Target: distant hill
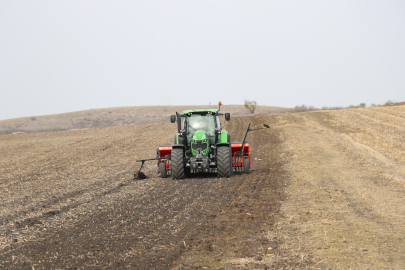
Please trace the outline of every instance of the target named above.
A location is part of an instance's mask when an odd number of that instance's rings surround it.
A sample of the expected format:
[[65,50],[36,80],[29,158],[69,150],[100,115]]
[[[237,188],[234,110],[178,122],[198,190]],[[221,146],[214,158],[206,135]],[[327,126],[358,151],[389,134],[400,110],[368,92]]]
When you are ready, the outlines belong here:
[[[86,129],[107,127],[114,126],[123,126],[163,122],[169,122],[170,115],[175,114],[176,111],[181,112],[188,109],[202,109],[210,107],[208,106],[133,106],[129,107],[118,107],[95,109],[58,114],[9,119],[0,121],[0,134],[6,134],[18,132],[40,132],[59,131],[75,129]],[[231,116],[246,116],[251,114],[241,105],[222,105],[221,111],[231,113]],[[255,113],[274,113],[286,110],[286,108],[269,106],[260,106]],[[217,106],[211,106],[211,108],[217,108]]]

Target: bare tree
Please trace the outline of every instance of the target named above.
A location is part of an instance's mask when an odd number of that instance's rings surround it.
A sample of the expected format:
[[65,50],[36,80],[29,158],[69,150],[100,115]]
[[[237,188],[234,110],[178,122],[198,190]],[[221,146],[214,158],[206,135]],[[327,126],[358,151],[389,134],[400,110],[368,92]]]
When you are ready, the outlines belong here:
[[252,114],[254,114],[255,110],[259,107],[257,102],[256,101],[244,100],[244,107]]

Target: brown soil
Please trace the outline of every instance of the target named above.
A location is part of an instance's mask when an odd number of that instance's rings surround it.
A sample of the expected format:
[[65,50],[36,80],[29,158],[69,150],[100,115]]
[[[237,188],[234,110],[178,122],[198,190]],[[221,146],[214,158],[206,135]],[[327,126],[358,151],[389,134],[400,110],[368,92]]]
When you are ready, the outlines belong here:
[[405,269],[405,242],[403,236],[405,232],[405,206],[404,202],[405,190],[405,143],[405,106],[346,110],[282,115],[277,117],[285,138],[285,145],[291,158],[286,167],[291,179],[290,184],[286,191],[287,199],[282,205],[281,210],[283,217],[279,226],[283,226],[284,237],[287,245],[291,249],[310,254],[320,259],[315,267],[339,269]]
[[155,162],[148,163],[143,170],[149,178],[139,181],[133,180],[133,175],[139,166],[134,160],[155,156],[156,147],[160,144],[172,142],[176,127],[169,123],[33,134],[0,135],[0,269],[201,269],[304,269],[308,268],[331,269],[401,269],[405,267],[404,221],[405,173],[404,136],[405,132],[405,106],[397,106],[290,114],[263,114],[250,117],[235,117],[223,124],[232,135],[232,140],[240,140],[249,122],[256,126],[268,123],[271,129],[252,132],[247,139],[251,142],[252,170],[249,175],[237,173],[230,179],[221,179],[212,174],[195,175],[185,180],[160,179]]

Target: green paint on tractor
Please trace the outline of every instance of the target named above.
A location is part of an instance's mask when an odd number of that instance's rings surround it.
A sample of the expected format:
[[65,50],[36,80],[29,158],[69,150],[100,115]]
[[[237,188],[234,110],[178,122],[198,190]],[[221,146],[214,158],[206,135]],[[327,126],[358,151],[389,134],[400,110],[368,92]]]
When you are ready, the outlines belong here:
[[195,132],[194,132],[193,136],[193,140],[204,140],[206,139],[208,134],[207,133],[207,132],[203,130],[199,130]]
[[199,113],[199,114],[203,113],[207,113],[209,112],[215,114],[220,110],[216,109],[200,109],[198,110],[187,110],[183,111],[184,114],[188,114]]

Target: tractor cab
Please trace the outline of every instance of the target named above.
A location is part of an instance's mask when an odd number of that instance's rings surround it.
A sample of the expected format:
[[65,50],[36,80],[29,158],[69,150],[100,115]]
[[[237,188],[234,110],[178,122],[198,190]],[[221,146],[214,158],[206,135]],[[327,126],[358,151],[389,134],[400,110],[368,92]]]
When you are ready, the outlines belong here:
[[[174,144],[180,145],[184,145],[186,151],[186,155],[190,156],[195,156],[198,154],[205,156],[209,156],[216,144],[221,143],[229,143],[230,141],[229,134],[224,130],[222,130],[219,115],[224,115],[217,112],[220,110],[214,109],[209,109],[205,110],[187,110],[180,114],[174,115],[170,118],[173,124],[177,119],[178,127],[178,132],[175,136]],[[229,121],[230,116],[227,112],[224,117]]]
[[215,144],[215,128],[220,129],[220,122],[218,116],[209,112],[196,112],[191,113],[185,114],[183,124],[183,128],[186,132],[188,146],[192,147],[191,146],[192,139],[197,141],[202,140],[207,140],[208,144]]
[[[225,114],[219,113],[219,109],[202,109],[200,110],[189,110],[183,111],[183,114],[176,113],[176,115],[171,115],[171,122],[174,123],[177,121],[178,128],[178,132],[175,136],[173,148],[177,148],[181,147],[186,161],[186,168],[190,168],[192,170],[202,170],[214,168],[216,167],[217,151],[217,146],[225,146],[229,147],[230,143],[230,136],[227,131],[222,130],[219,116]],[[230,120],[230,114],[226,112],[225,116],[226,120]]]

